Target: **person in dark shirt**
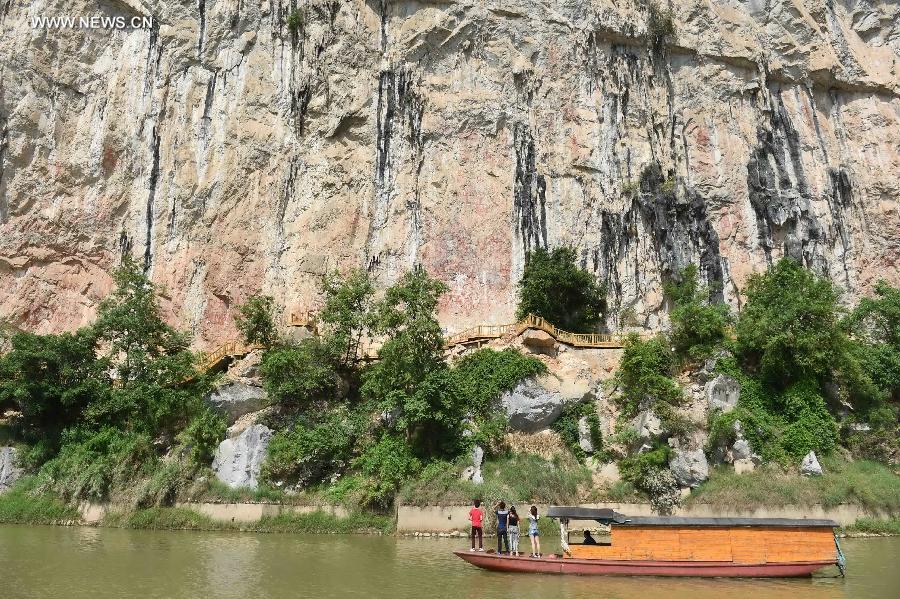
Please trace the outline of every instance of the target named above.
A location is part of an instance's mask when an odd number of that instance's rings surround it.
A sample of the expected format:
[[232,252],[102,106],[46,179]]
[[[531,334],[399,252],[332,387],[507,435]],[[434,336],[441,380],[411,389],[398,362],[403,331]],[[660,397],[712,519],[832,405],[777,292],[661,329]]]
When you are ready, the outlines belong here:
[[597,541],[593,538],[589,530],[584,530],[584,537],[583,544],[586,545],[598,545]]
[[498,505],[495,508],[495,513],[497,517],[497,554],[504,554],[503,548],[505,545],[505,552],[509,553],[509,542],[507,530],[509,514],[504,501],[500,501]]
[[510,547],[510,555],[519,556],[519,544],[520,540],[519,517],[516,511],[515,506],[511,506],[509,511],[508,522],[508,531]]

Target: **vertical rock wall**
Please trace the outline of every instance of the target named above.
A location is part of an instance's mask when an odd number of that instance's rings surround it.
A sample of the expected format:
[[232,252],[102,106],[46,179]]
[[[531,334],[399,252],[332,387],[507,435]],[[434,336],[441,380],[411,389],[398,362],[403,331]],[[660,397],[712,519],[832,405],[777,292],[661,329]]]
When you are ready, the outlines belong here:
[[[571,243],[609,290],[611,328],[625,311],[652,328],[665,324],[661,283],[689,262],[734,306],[747,276],[786,254],[835,279],[851,300],[882,277],[898,284],[900,168],[900,7],[878,0],[688,0],[672,2],[678,39],[655,49],[646,31],[648,2],[600,0],[441,2],[337,0],[0,0],[0,317],[39,332],[67,329],[89,321],[111,284],[107,272],[125,252],[136,256],[165,291],[164,309],[204,347],[234,335],[230,311],[254,291],[271,292],[288,311],[315,308],[318,277],[328,269],[366,267],[386,286],[418,261],[452,287],[440,310],[447,329],[512,320],[516,284],[528,250]],[[124,30],[34,27],[34,17],[86,15],[153,16],[153,27]]]

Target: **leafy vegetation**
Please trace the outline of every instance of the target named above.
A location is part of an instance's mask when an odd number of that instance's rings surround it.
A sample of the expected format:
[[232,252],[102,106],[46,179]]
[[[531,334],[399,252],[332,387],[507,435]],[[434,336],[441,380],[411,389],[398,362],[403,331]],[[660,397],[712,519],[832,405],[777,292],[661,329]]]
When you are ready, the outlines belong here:
[[263,295],[253,295],[243,304],[238,307],[238,313],[235,317],[235,324],[244,341],[249,344],[257,344],[269,347],[277,341],[278,337],[277,327],[275,323],[275,306],[274,297]]
[[552,427],[559,435],[564,444],[580,460],[584,460],[588,455],[580,445],[579,421],[583,418],[587,420],[588,433],[594,452],[600,452],[603,445],[601,423],[593,401],[589,400],[566,407],[558,419],[553,423]]
[[305,17],[304,12],[298,8],[289,13],[286,19],[286,24],[292,35],[296,36],[304,25]]
[[175,445],[180,436],[191,445],[190,453],[197,461],[208,455],[217,440],[212,438],[219,428],[201,400],[209,385],[207,380],[196,372],[187,337],[162,321],[154,287],[133,260],[127,259],[112,273],[116,288],[101,304],[96,323],[70,334],[40,336],[19,332],[12,337],[11,350],[0,358],[0,399],[11,403],[22,413],[13,423],[16,435],[31,446],[23,452],[23,465],[36,472],[41,492],[53,492],[68,502],[84,498],[101,499],[116,491],[126,493],[139,503],[151,503],[171,497],[173,486],[181,485],[187,473],[181,463],[162,466],[160,451]]
[[624,418],[633,418],[640,410],[651,409],[660,419],[669,431],[676,434],[686,432],[689,426],[686,420],[677,409],[683,403],[683,393],[673,378],[677,362],[675,354],[662,336],[643,341],[636,335],[632,334],[626,338],[620,364],[615,376],[615,381],[619,388],[619,392],[615,400]]
[[655,55],[661,56],[666,44],[676,36],[676,29],[674,23],[674,15],[671,9],[664,9],[655,3],[650,3],[648,10],[647,26],[647,30],[651,45]]
[[846,529],[849,535],[858,534],[888,536],[896,536],[900,535],[900,517],[894,517],[889,519],[867,518],[859,518],[855,523]]
[[562,329],[577,332],[590,331],[599,324],[606,309],[605,291],[597,281],[593,274],[577,266],[577,253],[572,247],[559,247],[550,252],[542,248],[528,254],[522,278],[519,283],[519,302],[516,317],[520,319],[530,314],[541,316]]
[[672,325],[670,339],[676,353],[691,360],[699,360],[707,357],[727,340],[727,328],[730,322],[729,307],[723,303],[714,303],[710,301],[710,290],[699,287],[698,270],[695,265],[690,265],[680,273],[680,281],[665,285],[665,292],[673,305],[670,315]]
[[343,367],[348,369],[353,367],[358,357],[362,339],[371,330],[374,290],[374,286],[366,271],[354,270],[345,276],[335,273],[325,277],[322,283],[322,290],[325,296],[325,304],[319,315],[319,319],[325,326],[327,343]]
[[260,366],[264,387],[271,402],[296,410],[308,408],[318,401],[333,395],[339,383],[338,375],[327,345],[317,338],[308,338],[296,343],[292,342],[279,343],[264,354]]
[[0,494],[0,524],[53,524],[77,520],[79,516],[76,509],[66,504],[57,497],[50,494],[42,493],[38,490],[38,481],[33,477],[23,477],[7,492]]
[[726,465],[715,468],[711,473],[709,480],[701,484],[691,495],[687,502],[723,506],[744,505],[750,507],[791,505],[820,505],[831,507],[846,503],[858,504],[871,509],[895,511],[900,508],[900,477],[883,464],[864,460],[849,462],[835,454],[820,457],[824,475],[812,477],[797,476],[794,472],[785,470],[776,464],[762,465],[751,473],[735,474],[732,468]]

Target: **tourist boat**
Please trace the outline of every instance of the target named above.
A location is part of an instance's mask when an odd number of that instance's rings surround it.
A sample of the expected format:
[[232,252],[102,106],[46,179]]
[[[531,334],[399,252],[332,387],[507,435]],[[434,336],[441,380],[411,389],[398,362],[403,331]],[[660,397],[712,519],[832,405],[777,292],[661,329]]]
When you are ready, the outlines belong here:
[[[559,521],[562,553],[538,558],[502,555],[491,552],[456,551],[456,555],[475,566],[495,571],[569,574],[729,577],[794,577],[807,576],[824,567],[836,565],[843,574],[844,560],[834,529],[838,525],[829,519],[628,517],[611,510],[571,507],[551,507],[546,515]],[[599,537],[596,545],[570,543],[567,527],[570,521],[595,521],[610,528],[609,538]],[[529,541],[523,537],[522,546],[527,548]]]

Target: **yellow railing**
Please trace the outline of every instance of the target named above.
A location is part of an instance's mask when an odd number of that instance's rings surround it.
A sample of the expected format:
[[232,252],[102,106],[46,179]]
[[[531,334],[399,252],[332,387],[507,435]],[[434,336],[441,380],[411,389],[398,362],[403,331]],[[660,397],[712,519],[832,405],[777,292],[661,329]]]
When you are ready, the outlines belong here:
[[[480,325],[466,329],[447,338],[445,344],[447,348],[457,345],[498,338],[508,334],[518,335],[529,329],[544,331],[558,341],[575,347],[592,348],[623,348],[625,334],[587,333],[573,333],[560,329],[545,319],[534,315],[529,315],[520,321],[513,323],[498,325]],[[236,339],[225,343],[209,353],[202,356],[197,368],[201,372],[206,372],[220,364],[224,359],[243,356],[255,350],[264,349],[262,345],[254,344],[248,345]],[[292,313],[287,320],[291,326],[305,326],[311,329],[314,334],[318,334],[317,323],[314,312]],[[369,361],[377,359],[377,346],[371,345],[362,349],[359,359]]]
[[486,339],[497,338],[509,333],[520,334],[526,330],[535,329],[544,331],[560,342],[577,347],[610,348],[619,348],[623,347],[625,335],[619,334],[591,333],[573,333],[560,329],[542,317],[530,314],[518,322],[501,325],[481,325],[464,330],[448,338],[446,343],[447,347],[460,344],[475,342]]
[[200,361],[197,366],[197,370],[201,372],[206,372],[218,365],[227,358],[243,356],[255,350],[264,348],[264,346],[259,344],[246,344],[238,340],[234,340],[225,343],[208,354],[203,354]]

